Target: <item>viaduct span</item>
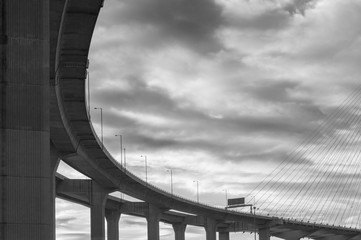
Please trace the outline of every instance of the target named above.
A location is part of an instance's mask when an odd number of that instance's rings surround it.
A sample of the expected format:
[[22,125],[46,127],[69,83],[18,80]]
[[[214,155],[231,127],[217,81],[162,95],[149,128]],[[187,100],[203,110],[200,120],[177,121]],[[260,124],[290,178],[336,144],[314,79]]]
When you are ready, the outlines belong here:
[[[103,0],[0,0],[0,57],[1,61],[0,82],[0,227],[0,240],[46,240],[55,239],[55,197],[57,196],[89,207],[91,214],[91,240],[105,240],[105,216],[107,219],[109,240],[119,240],[118,226],[119,216],[123,213],[146,218],[148,225],[148,240],[159,240],[159,221],[170,223],[174,227],[176,240],[185,240],[184,233],[187,225],[204,226],[207,240],[215,240],[218,231],[220,240],[228,240],[230,231],[257,231],[261,240],[268,240],[271,235],[287,239],[299,239],[306,236],[315,239],[361,239],[361,234],[359,230],[296,222],[265,216],[256,216],[212,207],[194,202],[175,196],[149,185],[121,167],[99,143],[89,122],[85,101],[85,82],[90,42],[99,11],[103,5]],[[91,179],[89,180],[72,180],[55,174],[59,158]],[[107,194],[116,190],[145,201],[141,203],[134,203],[111,197]],[[178,213],[170,210],[178,210],[189,214]]]

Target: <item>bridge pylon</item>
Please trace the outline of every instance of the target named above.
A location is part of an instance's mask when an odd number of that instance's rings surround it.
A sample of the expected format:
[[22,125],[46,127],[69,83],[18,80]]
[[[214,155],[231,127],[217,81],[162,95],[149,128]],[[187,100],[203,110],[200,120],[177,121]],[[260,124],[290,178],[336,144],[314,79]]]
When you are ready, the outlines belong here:
[[54,182],[54,164],[50,153],[49,100],[49,0],[0,0],[0,57],[1,61],[0,80],[0,211],[0,240],[44,240],[55,239],[54,228],[55,223]]

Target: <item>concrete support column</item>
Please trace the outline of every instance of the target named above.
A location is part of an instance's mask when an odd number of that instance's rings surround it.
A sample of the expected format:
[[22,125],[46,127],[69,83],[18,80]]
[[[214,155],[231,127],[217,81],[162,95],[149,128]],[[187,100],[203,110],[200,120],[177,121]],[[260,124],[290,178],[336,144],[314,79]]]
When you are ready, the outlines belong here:
[[105,212],[105,216],[107,220],[107,230],[108,240],[119,240],[119,222],[121,214],[121,212],[117,210],[110,210],[106,209]]
[[206,231],[206,240],[216,240],[216,235],[217,225],[216,220],[211,218],[205,217],[204,220],[204,227]]
[[159,208],[153,205],[149,204],[148,208],[147,217],[147,226],[148,240],[159,240],[159,224],[160,214],[161,212]]
[[230,240],[230,236],[229,232],[219,232],[219,240]]
[[49,103],[49,0],[0,0],[0,7],[0,197],[0,240],[44,240],[55,239],[54,228],[54,212],[53,185],[50,156]]
[[106,199],[108,192],[103,189],[97,184],[93,181],[92,180],[90,195],[91,220],[91,240],[105,240],[105,207]]
[[173,229],[175,233],[175,240],[185,240],[185,232],[187,225],[182,223],[174,223],[173,224],[172,223]]
[[259,240],[270,240],[270,229],[268,228],[260,228],[259,231]]

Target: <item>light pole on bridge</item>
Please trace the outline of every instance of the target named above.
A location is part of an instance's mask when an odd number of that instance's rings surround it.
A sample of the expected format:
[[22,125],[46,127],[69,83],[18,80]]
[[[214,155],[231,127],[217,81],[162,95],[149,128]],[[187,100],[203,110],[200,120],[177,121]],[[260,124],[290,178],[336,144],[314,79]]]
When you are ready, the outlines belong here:
[[144,157],[145,163],[145,169],[146,183],[148,183],[147,178],[147,170],[148,172],[147,167],[147,156],[145,155],[143,156],[142,154],[141,157]]
[[90,74],[88,70],[89,64],[89,60],[88,58],[87,65],[87,72],[86,70],[87,78],[87,89],[88,105],[88,111],[89,121],[91,116],[90,112],[91,108],[90,99]]
[[227,189],[223,189],[223,191],[225,191],[226,205],[227,207],[228,203],[228,198]]
[[199,181],[197,180],[192,181],[195,182],[196,182],[197,192],[197,203],[199,203]]
[[167,169],[167,172],[170,172],[171,186],[171,193],[173,196],[173,179],[172,175],[173,177],[172,170],[173,169]]
[[118,137],[119,135],[120,142],[120,146],[121,160],[121,165],[123,168],[123,136],[120,134],[114,136]]
[[102,150],[104,148],[103,135],[103,115],[102,110],[104,109],[100,108],[93,108],[96,110],[100,110],[101,118],[101,136]]
[[124,168],[126,172],[126,148],[122,149],[124,150]]

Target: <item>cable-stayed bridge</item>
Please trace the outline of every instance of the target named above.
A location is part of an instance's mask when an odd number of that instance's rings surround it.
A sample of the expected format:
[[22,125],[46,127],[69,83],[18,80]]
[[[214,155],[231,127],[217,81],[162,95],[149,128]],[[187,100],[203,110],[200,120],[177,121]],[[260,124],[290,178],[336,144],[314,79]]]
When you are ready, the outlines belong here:
[[[325,121],[286,158],[282,162],[250,195],[255,196],[256,204],[260,209],[260,213],[287,218],[293,218],[300,221],[326,223],[333,225],[340,225],[359,228],[360,194],[359,188],[360,184],[360,151],[359,144],[361,139],[360,128],[360,89],[358,88],[333,112],[329,115]],[[278,210],[279,206],[282,206],[282,211]]]
[[[122,213],[147,218],[148,240],[159,240],[159,221],[172,224],[176,240],[185,239],[186,225],[201,226],[205,228],[207,240],[215,240],[217,232],[220,240],[228,240],[230,231],[257,232],[260,239],[266,240],[273,236],[285,239],[361,239],[361,231],[358,224],[359,211],[358,206],[358,144],[359,140],[357,94],[350,97],[349,104],[354,110],[344,129],[328,138],[329,131],[321,132],[326,129],[333,129],[348,108],[342,108],[334,114],[331,121],[287,158],[276,171],[250,194],[255,198],[256,213],[231,211],[192,201],[162,190],[137,177],[116,161],[107,151],[94,133],[87,110],[85,89],[89,46],[98,14],[103,4],[103,0],[3,0],[0,5],[1,13],[1,85],[1,125],[0,146],[1,150],[0,203],[0,240],[42,240],[55,239],[55,196],[90,207],[91,216],[91,240],[105,240],[105,217],[107,221],[107,240],[119,239],[119,219]],[[89,180],[68,179],[55,173],[60,159],[90,178]],[[116,190],[143,201],[131,202],[108,196]],[[345,173],[342,178],[335,177],[336,170]]]

